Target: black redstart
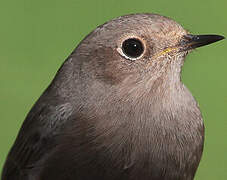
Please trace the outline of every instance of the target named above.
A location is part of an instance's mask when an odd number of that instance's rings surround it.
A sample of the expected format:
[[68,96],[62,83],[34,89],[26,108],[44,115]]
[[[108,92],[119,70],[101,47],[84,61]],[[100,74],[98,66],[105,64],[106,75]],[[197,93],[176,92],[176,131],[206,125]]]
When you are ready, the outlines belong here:
[[202,117],[197,103],[187,88],[182,84],[180,76],[181,70],[185,57],[192,49],[218,41],[225,37],[217,35],[192,35],[174,21],[166,17],[155,14],[134,14],[120,17],[110,21],[99,27],[89,34],[78,46],[67,59],[57,73],[54,79],[30,111],[23,124],[5,163],[2,175],[2,180],[192,180],[199,164],[203,149],[204,139],[204,127]]

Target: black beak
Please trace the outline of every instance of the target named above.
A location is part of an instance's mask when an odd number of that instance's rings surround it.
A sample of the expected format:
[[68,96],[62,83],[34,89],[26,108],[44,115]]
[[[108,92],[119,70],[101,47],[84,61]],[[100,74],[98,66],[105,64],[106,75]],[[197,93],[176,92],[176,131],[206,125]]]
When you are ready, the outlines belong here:
[[182,47],[182,49],[180,50],[186,51],[188,50],[197,48],[203,46],[219,41],[223,39],[225,39],[225,37],[224,36],[216,35],[194,35],[188,34],[184,36],[183,35],[182,41],[180,43],[180,47]]

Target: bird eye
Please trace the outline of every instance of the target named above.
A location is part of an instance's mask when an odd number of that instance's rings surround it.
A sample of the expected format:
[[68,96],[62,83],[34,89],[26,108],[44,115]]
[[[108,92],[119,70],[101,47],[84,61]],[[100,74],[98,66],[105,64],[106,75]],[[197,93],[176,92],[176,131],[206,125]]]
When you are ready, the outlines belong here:
[[126,40],[122,43],[122,50],[125,55],[126,56],[130,59],[138,58],[138,57],[142,55],[144,51],[144,47],[141,41],[135,38],[131,38]]

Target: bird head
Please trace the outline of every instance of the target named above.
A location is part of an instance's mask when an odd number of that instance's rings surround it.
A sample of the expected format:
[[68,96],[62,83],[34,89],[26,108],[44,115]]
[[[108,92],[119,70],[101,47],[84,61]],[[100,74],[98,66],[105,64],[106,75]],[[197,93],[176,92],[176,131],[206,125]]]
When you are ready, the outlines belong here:
[[192,35],[180,25],[173,20],[169,18],[155,14],[133,14],[120,17],[112,20],[98,27],[84,39],[72,54],[72,57],[75,56],[82,61],[82,66],[87,70],[83,70],[92,74],[92,77],[98,80],[103,81],[107,84],[115,85],[124,83],[127,87],[129,83],[133,84],[143,82],[151,84],[158,78],[163,77],[179,79],[182,65],[185,57],[192,49],[218,41],[224,38],[223,36],[215,35]]

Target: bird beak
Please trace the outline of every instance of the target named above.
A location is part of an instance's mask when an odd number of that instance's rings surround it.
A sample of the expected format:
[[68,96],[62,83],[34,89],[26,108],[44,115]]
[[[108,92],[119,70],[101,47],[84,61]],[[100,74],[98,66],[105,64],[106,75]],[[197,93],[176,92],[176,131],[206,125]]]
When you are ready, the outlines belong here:
[[225,39],[225,37],[224,36],[216,35],[195,35],[187,34],[186,36],[185,34],[180,42],[179,47],[180,45],[180,50],[185,51],[192,49],[193,49],[203,46],[219,41],[223,39]]

